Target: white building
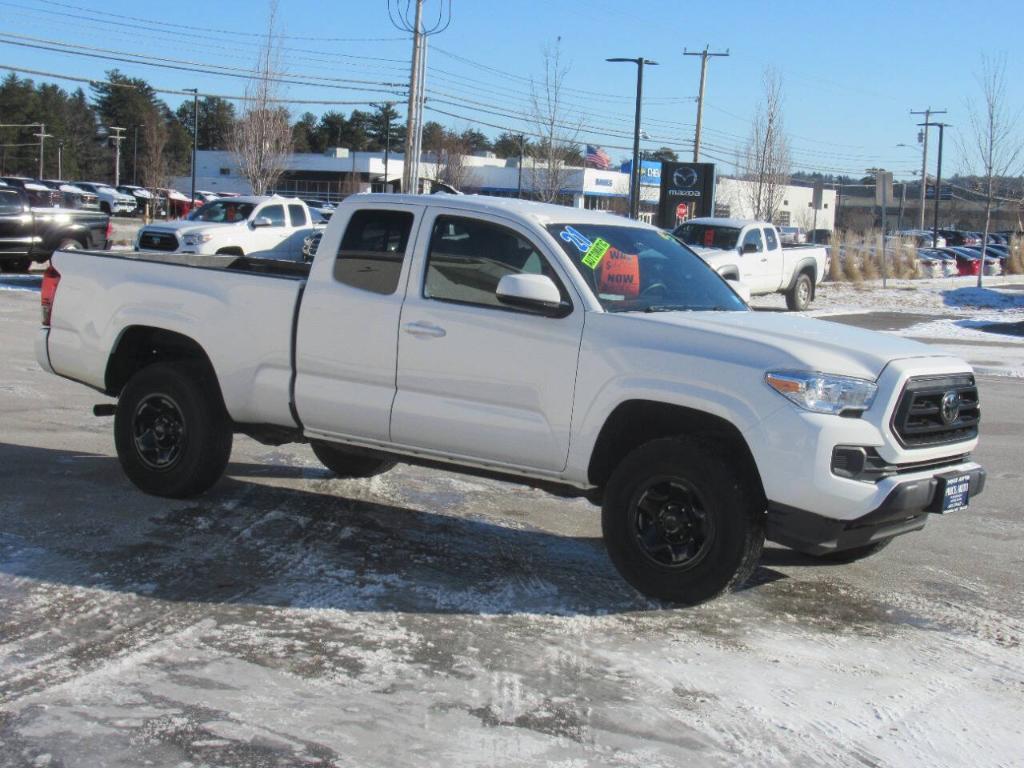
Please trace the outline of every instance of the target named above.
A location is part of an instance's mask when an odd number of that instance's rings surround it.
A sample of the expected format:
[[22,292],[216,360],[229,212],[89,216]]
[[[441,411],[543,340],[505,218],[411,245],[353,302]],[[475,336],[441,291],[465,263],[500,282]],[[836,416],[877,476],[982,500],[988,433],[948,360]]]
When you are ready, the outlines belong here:
[[[339,147],[323,154],[299,153],[290,156],[286,170],[273,191],[303,198],[336,201],[356,192],[384,191],[387,185],[397,190],[403,173],[403,158],[400,153],[354,152]],[[502,159],[491,156],[467,156],[464,160],[462,191],[501,196],[529,195],[537,187],[546,186],[545,169],[527,160],[520,171],[517,158]],[[604,170],[576,167],[561,171],[559,202],[577,207],[625,212],[629,195],[629,173],[622,170]],[[199,151],[197,157],[196,189],[205,191],[251,193],[251,189],[230,151]],[[812,192],[811,187],[787,186],[776,223],[812,228],[814,211],[810,207]],[[753,214],[744,191],[750,182],[719,177],[716,189],[716,214],[749,219]],[[653,219],[660,193],[660,163],[644,161],[641,176],[641,217],[649,221]],[[835,191],[825,190],[824,209],[818,212],[817,228],[833,230],[835,215]],[[421,163],[422,179],[434,178],[437,171],[435,163]],[[172,185],[181,190],[189,190],[191,176],[172,179]]]

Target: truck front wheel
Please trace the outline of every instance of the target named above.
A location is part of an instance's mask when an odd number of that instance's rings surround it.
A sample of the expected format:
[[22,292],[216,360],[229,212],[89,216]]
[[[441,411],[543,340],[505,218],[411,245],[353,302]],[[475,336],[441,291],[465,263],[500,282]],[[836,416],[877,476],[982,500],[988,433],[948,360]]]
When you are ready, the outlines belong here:
[[205,367],[197,363],[183,362],[174,364],[158,363],[145,367],[131,378],[120,395],[114,422],[115,445],[123,470],[131,482],[146,493],[171,498],[186,498],[200,494],[212,487],[222,475],[230,457],[233,435],[231,424],[214,381]]
[[786,293],[786,300],[787,306],[790,311],[803,311],[807,309],[811,302],[813,297],[813,285],[810,276],[806,272],[799,274],[793,285]]
[[321,441],[312,441],[311,447],[318,460],[328,469],[340,478],[366,478],[385,473],[396,465],[394,461],[368,455],[355,453]]
[[606,489],[602,513],[602,530],[609,556],[625,580],[642,593],[654,598],[680,604],[698,604],[739,586],[751,575],[759,560],[764,540],[764,514],[755,494],[723,457],[692,440],[681,438],[666,438],[650,441],[628,454],[613,472]]

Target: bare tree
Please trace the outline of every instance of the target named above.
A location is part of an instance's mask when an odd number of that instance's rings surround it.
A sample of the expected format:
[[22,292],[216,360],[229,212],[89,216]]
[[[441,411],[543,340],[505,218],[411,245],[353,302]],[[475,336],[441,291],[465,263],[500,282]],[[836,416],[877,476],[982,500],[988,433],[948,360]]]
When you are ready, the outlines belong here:
[[232,140],[232,150],[240,169],[241,175],[249,181],[253,194],[262,195],[275,184],[285,169],[293,146],[293,138],[287,110],[280,106],[282,90],[280,83],[280,40],[276,28],[278,0],[271,0],[266,38],[259,52],[255,70],[245,89],[245,103],[240,117],[235,123]]
[[[168,139],[168,132],[162,115],[155,109],[151,109],[144,121],[143,128],[142,145],[138,160],[139,164],[140,178],[144,187],[148,188],[155,196],[151,199],[156,200],[157,188],[167,187],[169,172],[164,152]],[[151,209],[148,215],[155,215],[156,211]]]
[[428,178],[432,181],[444,183],[460,191],[465,187],[474,183],[474,175],[471,167],[467,161],[471,148],[467,139],[452,131],[444,131],[435,146],[425,147],[433,156],[433,163],[432,170],[428,172]]
[[744,154],[740,161],[743,178],[750,182],[746,194],[753,217],[759,220],[772,221],[780,206],[791,174],[789,141],[785,133],[782,112],[783,97],[781,77],[773,68],[766,68],[763,77],[764,91],[763,100],[756,109]]
[[539,82],[531,79],[531,120],[535,124],[538,140],[530,148],[532,164],[528,177],[533,192],[543,201],[552,202],[556,200],[566,181],[568,160],[575,154],[577,140],[582,124],[581,120],[573,120],[566,113],[563,97],[564,82],[570,68],[562,61],[560,38],[554,44],[545,46],[542,51],[544,70]]
[[[963,147],[964,156],[973,156],[980,165],[982,172],[982,190],[985,200],[982,253],[984,257],[991,223],[992,209],[1001,191],[1001,185],[1011,173],[1019,172],[1022,145],[1020,139],[1015,134],[1021,111],[1011,112],[1006,105],[1005,57],[989,58],[983,54],[981,71],[975,76],[981,91],[981,105],[971,99],[967,104],[970,123],[970,145]],[[984,258],[978,275],[978,287],[983,286]]]

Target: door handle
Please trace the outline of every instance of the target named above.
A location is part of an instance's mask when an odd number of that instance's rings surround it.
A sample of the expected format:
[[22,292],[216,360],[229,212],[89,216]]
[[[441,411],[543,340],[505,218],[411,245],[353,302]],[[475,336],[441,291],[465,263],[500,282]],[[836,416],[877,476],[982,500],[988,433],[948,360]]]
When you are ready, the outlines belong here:
[[416,322],[408,323],[403,326],[403,330],[409,334],[421,338],[440,338],[446,336],[446,331],[441,327],[431,323],[430,322]]

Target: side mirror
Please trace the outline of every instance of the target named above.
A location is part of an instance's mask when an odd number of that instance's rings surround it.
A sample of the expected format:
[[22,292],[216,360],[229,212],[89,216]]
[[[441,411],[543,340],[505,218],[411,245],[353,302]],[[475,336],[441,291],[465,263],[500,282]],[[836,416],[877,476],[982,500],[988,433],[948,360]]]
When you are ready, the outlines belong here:
[[252,225],[253,228],[266,227],[272,226],[273,222],[269,218],[261,216],[253,220]]
[[509,306],[537,311],[549,316],[558,315],[562,310],[562,302],[559,290],[553,281],[545,275],[527,274],[509,274],[502,277],[496,289],[496,297],[500,302]]
[[726,277],[727,285],[747,304],[751,299],[751,292],[749,286],[733,276]]
[[756,244],[752,243],[746,243],[742,246],[741,253],[743,254],[752,253],[756,253],[758,250]]

